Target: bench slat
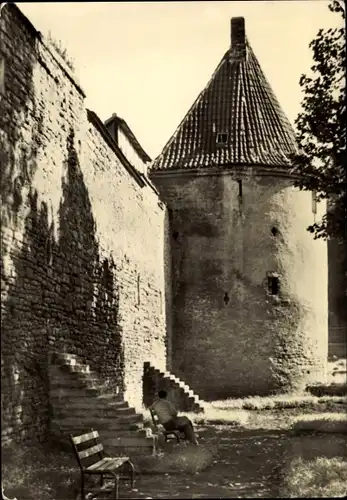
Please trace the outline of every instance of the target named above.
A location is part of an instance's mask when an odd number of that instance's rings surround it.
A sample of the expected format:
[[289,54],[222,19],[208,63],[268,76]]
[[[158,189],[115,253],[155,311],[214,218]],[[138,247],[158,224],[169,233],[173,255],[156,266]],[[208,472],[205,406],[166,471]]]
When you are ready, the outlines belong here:
[[117,458],[114,458],[113,461],[106,465],[105,469],[108,470],[112,469],[113,468],[117,468],[124,464],[128,459],[127,457],[121,457]]
[[102,444],[98,444],[94,446],[85,450],[78,452],[78,457],[79,455],[80,460],[82,460],[92,455],[100,452],[103,451],[103,446]]
[[125,462],[129,460],[129,457],[118,457],[114,458],[110,457],[105,457],[105,458],[91,465],[84,470],[88,471],[101,472],[105,471],[110,470],[113,468],[117,468],[124,464]]
[[98,431],[93,431],[79,436],[73,437],[72,438],[75,445],[78,445],[83,443],[92,439],[95,439],[99,437],[99,435]]
[[108,458],[110,457],[106,457],[99,461],[98,461],[91,465],[87,467],[86,466],[86,470],[90,471],[94,471],[98,469],[99,468],[101,468],[112,459]]

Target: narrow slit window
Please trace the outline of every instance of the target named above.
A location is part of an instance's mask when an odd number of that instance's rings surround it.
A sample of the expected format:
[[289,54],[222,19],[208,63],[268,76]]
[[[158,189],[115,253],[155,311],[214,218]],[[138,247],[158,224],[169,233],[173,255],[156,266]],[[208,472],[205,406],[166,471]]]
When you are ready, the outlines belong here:
[[268,290],[271,295],[279,295],[280,285],[279,277],[275,276],[268,276]]
[[226,144],[228,139],[228,134],[226,133],[219,133],[217,134],[217,138],[216,140],[217,144]]
[[243,193],[242,186],[243,188],[242,184],[242,180],[238,180],[237,183],[238,181],[238,196],[239,204],[241,205],[243,200],[242,199]]

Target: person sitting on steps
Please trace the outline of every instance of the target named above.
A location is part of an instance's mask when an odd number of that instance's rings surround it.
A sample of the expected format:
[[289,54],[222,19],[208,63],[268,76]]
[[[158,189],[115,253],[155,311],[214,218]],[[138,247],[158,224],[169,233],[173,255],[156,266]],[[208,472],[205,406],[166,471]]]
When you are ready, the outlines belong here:
[[150,409],[155,412],[158,418],[160,424],[168,431],[178,430],[178,431],[183,433],[188,441],[195,445],[199,445],[193,428],[192,422],[185,416],[178,416],[178,412],[171,402],[166,399],[167,395],[166,391],[162,390],[157,393],[159,398],[151,405]]

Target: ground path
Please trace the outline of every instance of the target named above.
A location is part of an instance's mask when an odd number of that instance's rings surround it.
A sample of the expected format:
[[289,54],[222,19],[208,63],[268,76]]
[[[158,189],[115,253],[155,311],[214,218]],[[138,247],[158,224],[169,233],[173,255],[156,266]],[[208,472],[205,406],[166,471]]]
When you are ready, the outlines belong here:
[[269,497],[278,498],[283,487],[287,470],[293,459],[300,456],[305,459],[312,459],[319,456],[334,457],[334,456],[345,457],[347,452],[346,435],[316,435],[292,436],[282,432],[238,432],[228,426],[200,427],[198,433],[200,437],[201,446],[214,450],[214,463],[206,469],[196,474],[143,475],[138,478],[136,486],[137,491],[128,494],[122,487],[121,498],[180,498],[242,498]]

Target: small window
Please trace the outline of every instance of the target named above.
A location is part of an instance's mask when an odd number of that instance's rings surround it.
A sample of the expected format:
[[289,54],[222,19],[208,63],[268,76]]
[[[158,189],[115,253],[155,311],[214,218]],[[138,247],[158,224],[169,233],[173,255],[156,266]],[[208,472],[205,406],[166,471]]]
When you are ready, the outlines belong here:
[[279,277],[277,276],[268,276],[268,290],[271,295],[277,295],[279,294],[280,284]]
[[226,144],[228,139],[228,134],[226,133],[219,133],[217,134],[217,138],[216,140],[217,144]]
[[278,228],[274,227],[272,227],[271,232],[274,237],[278,236],[279,232]]

